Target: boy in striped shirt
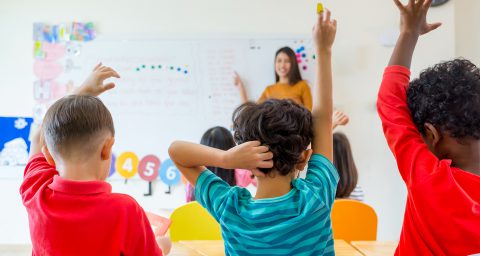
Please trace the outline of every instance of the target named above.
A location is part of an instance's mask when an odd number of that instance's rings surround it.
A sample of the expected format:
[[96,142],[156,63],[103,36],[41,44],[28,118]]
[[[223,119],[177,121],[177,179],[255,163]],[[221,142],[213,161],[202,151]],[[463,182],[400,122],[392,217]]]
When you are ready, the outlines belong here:
[[[260,104],[247,103],[239,107],[234,114],[235,139],[239,145],[229,150],[225,151],[187,142],[175,142],[170,146],[169,153],[171,158],[190,183],[195,184],[195,198],[220,223],[227,255],[334,255],[330,213],[335,196],[338,174],[332,163],[332,90],[331,49],[336,33],[336,20],[330,20],[330,12],[326,11],[325,15],[321,12],[313,32],[317,59],[317,74],[316,81],[317,99],[312,112],[289,100],[269,100]],[[254,198],[245,188],[231,187],[203,166],[216,166],[228,169],[242,168],[252,170],[258,180],[258,189]],[[303,170],[308,161],[308,170],[305,180],[297,179],[299,170]],[[313,149],[307,149],[311,142]]]

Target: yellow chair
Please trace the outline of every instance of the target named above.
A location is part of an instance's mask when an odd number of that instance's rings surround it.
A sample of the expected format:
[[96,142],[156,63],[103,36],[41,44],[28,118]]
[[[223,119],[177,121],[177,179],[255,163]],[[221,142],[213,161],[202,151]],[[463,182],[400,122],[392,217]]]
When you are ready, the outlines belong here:
[[170,218],[172,222],[170,228],[170,237],[173,242],[181,240],[222,240],[220,226],[212,216],[197,202],[190,202],[172,211]]
[[341,239],[348,242],[353,241],[375,241],[377,236],[377,216],[375,210],[367,204],[356,200],[344,199],[336,199],[333,205],[331,214],[332,226],[334,239]]

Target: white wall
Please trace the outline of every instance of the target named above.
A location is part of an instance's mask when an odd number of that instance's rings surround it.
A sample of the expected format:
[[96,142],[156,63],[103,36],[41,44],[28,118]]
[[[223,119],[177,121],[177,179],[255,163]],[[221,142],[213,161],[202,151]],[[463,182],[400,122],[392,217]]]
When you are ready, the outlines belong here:
[[[83,1],[51,0],[36,1],[14,0],[1,0],[0,5],[0,57],[0,115],[30,115],[32,104],[32,23],[40,21],[51,23],[75,21],[94,21],[99,34],[108,35],[146,36],[164,33],[208,33],[309,34],[315,18],[315,1],[307,0],[174,0],[145,0],[129,1],[125,0]],[[379,216],[379,240],[398,239],[403,215],[406,193],[393,158],[386,145],[375,109],[375,100],[382,73],[392,48],[380,46],[380,36],[397,28],[398,16],[392,1],[377,0],[362,1],[340,0],[323,1],[333,10],[339,26],[334,55],[335,89],[335,105],[351,114],[351,124],[342,130],[350,137],[360,174],[360,182],[366,193],[366,201],[374,206]],[[442,59],[451,59],[455,52],[454,2],[430,11],[431,19],[443,21],[444,25],[440,30],[422,38],[417,50],[413,67],[415,72]],[[4,205],[0,217],[0,243],[24,243],[29,241],[27,218],[18,194],[19,180],[0,180],[0,191]],[[157,208],[161,203],[138,198],[146,209]]]
[[461,0],[455,3],[455,25],[456,39],[455,44],[456,53],[455,51],[456,56],[465,58],[469,59],[473,62],[478,66],[480,65],[480,33],[478,33],[478,28],[480,25],[480,15],[478,15],[478,10],[480,10],[480,1],[476,0]]

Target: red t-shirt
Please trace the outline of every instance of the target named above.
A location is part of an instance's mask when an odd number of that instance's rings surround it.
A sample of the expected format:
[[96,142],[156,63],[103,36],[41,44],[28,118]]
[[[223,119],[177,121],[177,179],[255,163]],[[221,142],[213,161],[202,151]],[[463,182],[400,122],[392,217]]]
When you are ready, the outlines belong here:
[[465,255],[480,253],[480,176],[473,174],[451,166],[451,159],[439,159],[432,153],[428,149],[412,120],[406,101],[406,91],[409,84],[410,72],[407,68],[400,66],[391,66],[386,68],[378,97],[378,111],[383,124],[384,133],[391,150],[395,156],[400,173],[407,186],[408,194],[403,226],[398,247],[394,255]]
[[150,224],[143,210],[134,199],[127,195],[111,193],[111,185],[103,181],[77,181],[67,180],[60,177],[54,167],[50,166],[42,154],[38,154],[31,158],[25,169],[24,180],[20,188],[20,192],[29,217],[30,231],[33,248],[33,255],[163,255],[157,244]]

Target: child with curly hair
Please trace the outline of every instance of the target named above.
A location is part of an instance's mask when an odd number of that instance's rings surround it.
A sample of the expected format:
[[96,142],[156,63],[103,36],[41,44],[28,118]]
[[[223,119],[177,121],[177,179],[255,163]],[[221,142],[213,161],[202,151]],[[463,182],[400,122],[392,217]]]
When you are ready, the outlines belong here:
[[396,159],[400,173],[407,186],[408,194],[403,226],[398,247],[394,255],[469,255],[480,252],[480,69],[467,60],[461,59],[440,63],[423,71],[418,78],[409,83],[410,77],[410,66],[415,46],[419,37],[439,27],[440,23],[430,24],[426,22],[426,15],[432,0],[410,0],[406,6],[398,0],[394,0],[401,13],[401,32],[388,66],[385,70],[378,97],[378,109],[386,139]]
[[[316,44],[317,57],[316,101],[312,112],[291,100],[270,99],[262,103],[247,103],[239,107],[234,114],[234,123],[235,139],[239,145],[226,151],[188,142],[175,142],[168,148],[171,158],[188,181],[195,185],[195,198],[220,224],[225,245],[226,255],[334,255],[333,238],[330,215],[335,196],[338,174],[333,165],[332,112],[333,112],[332,93],[331,49],[336,33],[336,21],[330,19],[330,11],[319,16],[314,31],[314,40]],[[228,169],[240,168],[251,170],[258,179],[258,188],[254,197],[244,188],[232,187],[203,166],[216,166]],[[308,170],[305,179],[297,179],[299,173],[308,163]],[[308,148],[311,142],[312,149]]]

